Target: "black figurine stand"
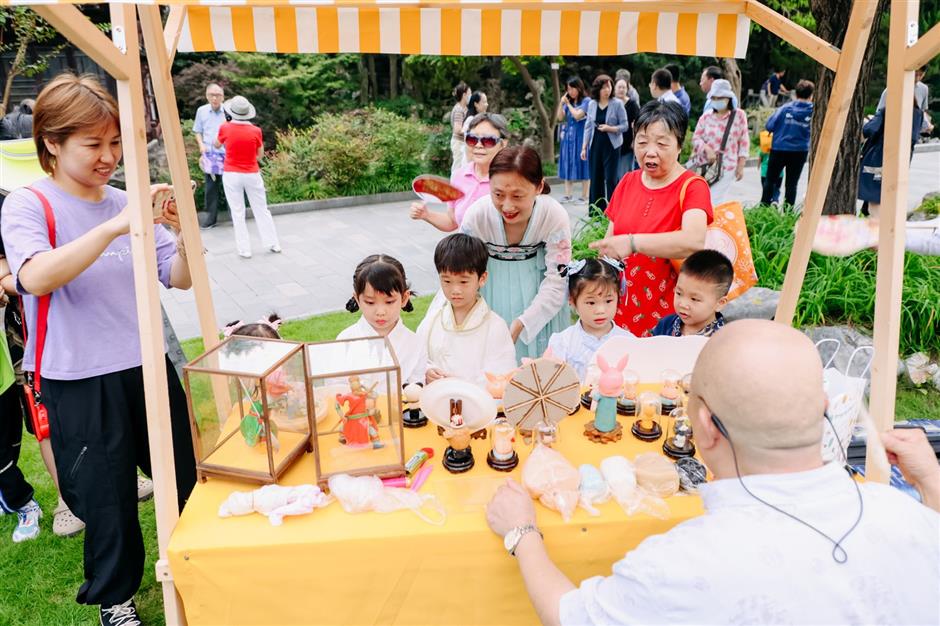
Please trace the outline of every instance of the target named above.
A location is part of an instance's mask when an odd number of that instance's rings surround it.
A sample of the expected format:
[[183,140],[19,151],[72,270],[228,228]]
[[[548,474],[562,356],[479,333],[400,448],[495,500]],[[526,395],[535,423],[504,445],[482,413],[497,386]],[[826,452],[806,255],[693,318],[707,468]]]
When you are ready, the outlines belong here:
[[672,438],[667,438],[663,445],[663,450],[666,455],[674,459],[684,458],[694,456],[695,452],[695,445],[687,438],[685,447],[676,447]]
[[669,416],[673,410],[675,410],[678,406],[678,400],[670,399],[660,396],[661,406],[661,416]]
[[428,422],[428,418],[423,413],[420,408],[409,408],[404,410],[402,420],[402,425],[406,428],[419,428],[425,426]]
[[487,464],[496,471],[508,472],[514,469],[518,465],[519,459],[518,455],[514,450],[511,457],[506,460],[499,460],[495,458],[492,449],[487,456]]
[[472,453],[471,446],[461,450],[456,450],[449,446],[444,451],[443,461],[443,465],[449,472],[457,474],[468,471],[473,467],[475,462]]
[[643,441],[654,441],[658,439],[662,436],[662,430],[660,425],[654,422],[651,429],[646,429],[641,426],[641,419],[634,422],[630,432],[637,438]]

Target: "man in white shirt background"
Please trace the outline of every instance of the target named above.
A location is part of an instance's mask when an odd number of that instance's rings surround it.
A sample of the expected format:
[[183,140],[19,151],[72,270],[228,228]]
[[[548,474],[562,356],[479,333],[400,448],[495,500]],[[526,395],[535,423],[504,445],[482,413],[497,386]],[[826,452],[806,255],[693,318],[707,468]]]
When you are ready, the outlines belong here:
[[652,75],[649,87],[652,97],[663,102],[673,102],[683,106],[672,90],[672,75],[668,70],[660,68],[655,71]]
[[822,365],[813,343],[799,331],[770,321],[744,320],[728,325],[705,346],[695,366],[689,405],[698,450],[715,477],[700,488],[706,513],[646,540],[613,566],[613,576],[588,578],[578,588],[552,563],[539,534],[528,529],[536,524],[533,502],[523,487],[512,481],[501,487],[487,508],[487,521],[498,536],[510,535],[528,593],[543,624],[706,623],[855,623],[940,624],[940,514],[940,468],[921,431],[894,431],[883,436],[890,457],[920,492],[927,507],[885,484],[857,484],[839,463],[822,465],[821,442],[826,401],[822,386]]

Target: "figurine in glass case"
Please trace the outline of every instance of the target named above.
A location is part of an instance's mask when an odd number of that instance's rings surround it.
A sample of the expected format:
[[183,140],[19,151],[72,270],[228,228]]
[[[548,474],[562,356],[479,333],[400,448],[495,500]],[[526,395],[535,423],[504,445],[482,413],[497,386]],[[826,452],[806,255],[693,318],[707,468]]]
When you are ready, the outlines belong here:
[[645,441],[653,441],[662,436],[662,428],[660,424],[661,415],[661,402],[660,395],[654,392],[645,392],[639,395],[638,402],[639,407],[638,414],[638,418],[635,422],[631,430],[632,434],[639,439]]
[[678,407],[680,399],[680,382],[681,374],[672,370],[664,370],[661,376],[662,380],[662,388],[660,392],[660,398],[662,415],[667,416]]
[[675,459],[692,456],[695,454],[695,447],[692,438],[692,429],[691,420],[688,415],[686,409],[680,407],[672,412],[670,415],[669,429],[663,445],[663,451],[669,456]]
[[[371,445],[375,449],[382,448],[384,444],[379,439],[377,425],[382,416],[375,407],[376,396],[374,392],[375,383],[371,389],[366,389],[357,375],[349,376],[350,393],[336,395],[337,412],[341,417],[343,425],[342,430],[341,443],[352,446],[364,446]],[[346,404],[346,410],[341,409]]]
[[499,418],[493,423],[492,448],[487,457],[487,462],[489,466],[498,471],[510,471],[518,465],[518,455],[515,451],[513,445],[515,438],[515,426],[505,418]]
[[405,385],[403,389],[403,417],[402,415],[403,426],[407,428],[419,428],[424,426],[428,423],[428,419],[423,413],[420,407],[420,400],[423,384],[419,382]]
[[630,416],[635,416],[637,411],[637,402],[639,379],[639,375],[634,371],[628,370],[623,373],[623,391],[622,396],[617,405],[618,411],[621,415]]
[[625,355],[613,366],[609,365],[602,355],[597,355],[597,364],[601,371],[593,396],[596,401],[595,419],[585,424],[584,436],[593,442],[605,443],[619,440],[622,436],[622,426],[617,420],[617,403],[622,398],[624,379],[623,373],[629,357]]
[[443,461],[444,467],[452,473],[461,473],[470,470],[475,464],[470,445],[471,441],[471,430],[465,426],[462,411],[463,400],[459,399],[449,399],[449,426],[443,429],[443,434],[449,445],[444,454]]

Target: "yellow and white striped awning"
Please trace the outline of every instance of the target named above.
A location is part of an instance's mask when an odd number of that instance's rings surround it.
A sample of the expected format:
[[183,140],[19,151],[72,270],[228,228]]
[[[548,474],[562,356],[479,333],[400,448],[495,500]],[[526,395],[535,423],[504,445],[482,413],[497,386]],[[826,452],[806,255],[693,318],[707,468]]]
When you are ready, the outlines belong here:
[[750,21],[743,13],[669,13],[618,11],[606,2],[603,10],[592,9],[592,3],[565,3],[564,9],[550,3],[531,3],[532,8],[501,8],[498,2],[482,8],[468,8],[455,1],[453,8],[408,6],[394,6],[200,6],[188,5],[178,48],[179,52],[242,51],[293,53],[375,53],[483,56],[495,55],[618,55],[646,52],[717,57],[744,57],[748,45]]

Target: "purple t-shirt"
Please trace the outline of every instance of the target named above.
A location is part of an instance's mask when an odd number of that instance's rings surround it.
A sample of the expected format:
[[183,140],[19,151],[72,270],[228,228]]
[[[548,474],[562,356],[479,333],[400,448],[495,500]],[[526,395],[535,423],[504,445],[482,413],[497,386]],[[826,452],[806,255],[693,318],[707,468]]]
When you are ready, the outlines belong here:
[[[42,364],[42,377],[57,380],[78,380],[137,367],[142,363],[129,234],[114,239],[96,261],[69,283],[52,292]],[[38,298],[26,293],[18,279],[20,268],[32,257],[51,249],[44,211],[40,200],[28,189],[22,188],[11,193],[4,203],[0,225],[8,262],[23,298],[29,333],[23,364],[23,370],[34,371],[35,335]],[[125,191],[105,186],[105,200],[96,203],[85,201],[68,194],[47,178],[33,184],[48,200],[55,214],[57,247],[63,247],[119,213],[127,204]],[[176,252],[175,238],[164,226],[154,226],[159,281],[168,287],[172,260]]]

